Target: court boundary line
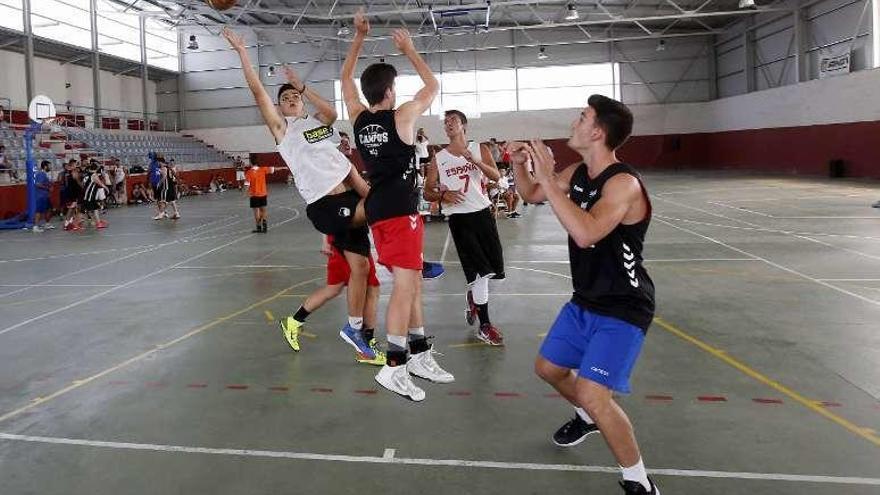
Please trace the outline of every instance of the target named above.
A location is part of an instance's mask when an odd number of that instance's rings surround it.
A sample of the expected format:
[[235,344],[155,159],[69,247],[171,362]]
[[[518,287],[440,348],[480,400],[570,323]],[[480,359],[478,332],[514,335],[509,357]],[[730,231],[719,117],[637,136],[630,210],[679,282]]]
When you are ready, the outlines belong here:
[[[662,328],[672,334],[692,344],[757,381],[784,394],[812,411],[817,413],[862,438],[880,447],[880,437],[838,415],[831,412],[793,390],[772,379],[734,358],[724,351],[714,347],[668,323],[660,317],[655,316],[653,322],[658,324]],[[554,272],[524,268],[509,267],[519,269],[548,274],[570,279],[570,276]]]
[[[369,456],[247,449],[217,448],[145,443],[102,441],[57,437],[22,435],[0,432],[0,440],[121,450],[194,454],[255,458],[374,464],[388,464],[406,466],[469,468],[534,471],[597,473],[619,475],[620,468],[604,466],[453,459],[414,458],[396,457],[397,449],[386,448],[381,456]],[[702,470],[670,469],[648,469],[649,474],[674,477],[762,480],[825,484],[839,484],[873,486],[880,486],[880,478],[818,475],[803,475],[779,473],[766,473]]]
[[[107,294],[126,288],[134,284],[161,274],[185,264],[208,255],[214,252],[257,235],[252,233],[247,235],[240,237],[178,262],[116,286],[92,295],[86,298],[52,310],[22,321],[0,330],[0,336],[17,329],[32,323],[92,301]],[[276,224],[277,226],[297,219],[301,216],[297,210],[294,216]]]
[[183,335],[164,343],[158,344],[149,350],[134,356],[122,362],[101,371],[81,380],[76,380],[70,385],[47,396],[37,398],[25,405],[4,414],[0,418],[0,423],[19,415],[33,408],[46,403],[92,382],[102,377],[143,359],[208,330],[222,323],[270,302],[280,297],[286,292],[293,289],[322,279],[322,277],[315,277],[292,285],[268,297],[258,301],[248,306],[199,326]]

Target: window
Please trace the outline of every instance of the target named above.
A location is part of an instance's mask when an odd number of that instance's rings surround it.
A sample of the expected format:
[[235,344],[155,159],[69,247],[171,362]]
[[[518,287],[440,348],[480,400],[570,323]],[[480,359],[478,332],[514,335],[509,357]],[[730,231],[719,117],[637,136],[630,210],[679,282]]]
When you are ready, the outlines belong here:
[[[585,107],[590,94],[600,94],[619,99],[619,64],[593,64],[449,72],[440,74],[441,93],[432,106],[430,114],[441,115],[443,110],[452,109],[460,110],[469,116],[477,116],[483,113]],[[397,77],[397,87],[398,103],[410,98],[421,88],[421,79],[417,76],[408,75]],[[341,118],[347,118],[341,95],[341,84],[336,80],[335,85],[337,111]],[[360,87],[358,79],[355,83]]]
[[23,31],[23,25],[22,0],[0,0],[0,27],[6,28],[19,31]]
[[89,49],[92,47],[91,36],[89,5],[89,0],[42,0],[35,2],[31,1],[31,22],[34,35]]

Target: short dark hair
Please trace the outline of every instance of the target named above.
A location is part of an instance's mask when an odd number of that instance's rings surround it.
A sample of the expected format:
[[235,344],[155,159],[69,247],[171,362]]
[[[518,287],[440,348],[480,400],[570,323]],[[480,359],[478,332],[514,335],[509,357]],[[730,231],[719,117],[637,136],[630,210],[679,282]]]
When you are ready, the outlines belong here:
[[280,103],[281,94],[282,95],[285,91],[289,90],[293,90],[300,94],[299,90],[289,83],[284,83],[279,89],[277,94],[277,98]]
[[51,166],[51,163],[49,161],[45,160],[44,159],[41,163],[40,168],[42,168],[46,167]]
[[451,115],[455,115],[459,117],[460,122],[464,125],[466,125],[468,121],[466,115],[462,112],[458,110],[453,109],[451,110],[447,110],[444,115],[447,117]]
[[605,96],[597,94],[592,94],[588,100],[588,105],[594,110],[596,115],[595,119],[597,124],[606,134],[605,143],[610,150],[615,150],[625,143],[632,131],[633,123],[633,115],[629,108],[621,102]]
[[366,98],[369,105],[375,105],[379,103],[384,99],[386,91],[393,86],[397,73],[396,68],[392,65],[384,63],[377,63],[369,66],[365,69],[360,78],[362,92]]

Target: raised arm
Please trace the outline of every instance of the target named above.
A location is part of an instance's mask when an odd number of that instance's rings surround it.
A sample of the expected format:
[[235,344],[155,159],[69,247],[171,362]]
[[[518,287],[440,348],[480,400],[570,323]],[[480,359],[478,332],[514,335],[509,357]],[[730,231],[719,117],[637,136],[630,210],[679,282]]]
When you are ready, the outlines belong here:
[[301,80],[296,72],[289,65],[284,65],[283,69],[288,82],[294,86],[300,94],[310,102],[316,109],[315,117],[321,122],[326,125],[331,125],[337,120],[338,116],[334,106],[326,100],[317,92],[309,87]]
[[[546,201],[548,197],[543,187],[529,171],[527,166],[532,150],[532,146],[526,142],[509,142],[505,147],[510,156],[510,162],[514,175],[516,190],[526,203],[535,203]],[[571,177],[576,168],[570,165],[560,172],[553,174],[556,186],[567,194]],[[552,153],[546,152],[552,161]]]
[[480,144],[480,156],[474,156],[466,149],[464,157],[477,166],[481,170],[488,180],[493,181],[497,181],[501,175],[493,158],[487,146]]
[[395,116],[398,132],[404,143],[411,145],[414,141],[414,123],[424,112],[430,108],[432,103],[439,91],[440,86],[430,67],[416,50],[411,39],[409,32],[403,29],[395,29],[392,34],[393,41],[397,47],[409,60],[422,80],[423,86],[416,94],[412,100],[405,103],[398,108]]
[[358,58],[363,46],[365,37],[370,32],[370,26],[362,11],[356,13],[354,22],[356,29],[355,37],[351,45],[342,68],[341,77],[341,87],[344,101],[346,105],[350,121],[354,122],[357,118],[366,108],[360,98],[359,92],[354,81],[354,73]]
[[223,29],[223,34],[232,47],[239,55],[246,81],[255,99],[264,121],[275,139],[276,143],[280,143],[286,131],[286,122],[278,112],[274,103],[266,90],[260,81],[258,74],[251,64],[244,42],[242,37],[228,27]]

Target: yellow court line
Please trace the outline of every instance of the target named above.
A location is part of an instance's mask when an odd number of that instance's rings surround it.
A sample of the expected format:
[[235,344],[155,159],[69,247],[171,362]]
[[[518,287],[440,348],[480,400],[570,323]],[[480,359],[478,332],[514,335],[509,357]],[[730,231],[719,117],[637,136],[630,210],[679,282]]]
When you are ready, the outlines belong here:
[[264,313],[268,321],[271,323],[275,321],[275,318],[273,314],[270,310],[265,310]]
[[145,358],[154,353],[179,343],[229,320],[279,298],[286,292],[297,287],[311,283],[321,279],[320,277],[304,281],[290,286],[266,298],[227,315],[216,319],[166,343],[160,344],[151,349],[84,379],[76,380],[70,385],[45,397],[36,398],[26,405],[0,416],[0,423],[23,413],[37,406],[45,403],[92,382],[104,376]]
[[724,351],[714,347],[687,333],[659,317],[655,317],[654,322],[667,331],[707,352],[717,358],[752,378],[776,390],[814,412],[821,415],[857,435],[880,447],[880,438],[872,432],[865,428],[857,425],[840,416],[829,411],[824,407],[757,371],[747,365],[732,357]]
[[307,332],[303,331],[299,331],[300,335],[313,339],[316,339],[318,336],[314,334]]

